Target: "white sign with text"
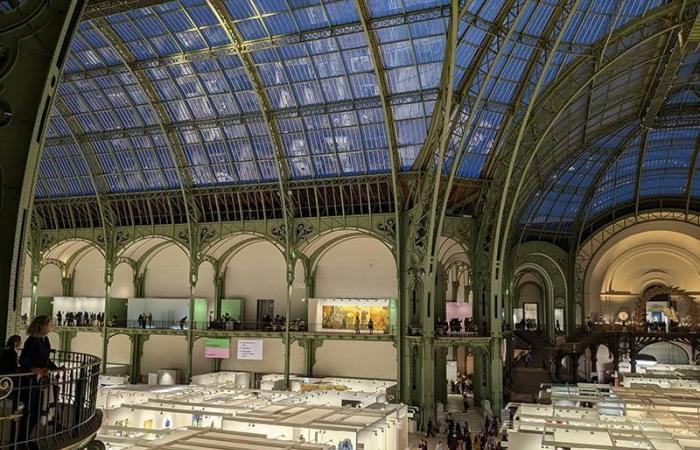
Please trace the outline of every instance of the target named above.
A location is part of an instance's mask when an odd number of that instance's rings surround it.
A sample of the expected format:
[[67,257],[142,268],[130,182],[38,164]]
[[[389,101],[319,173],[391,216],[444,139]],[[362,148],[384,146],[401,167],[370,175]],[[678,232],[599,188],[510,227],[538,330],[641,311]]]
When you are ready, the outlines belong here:
[[263,360],[263,340],[237,340],[237,359],[246,360]]

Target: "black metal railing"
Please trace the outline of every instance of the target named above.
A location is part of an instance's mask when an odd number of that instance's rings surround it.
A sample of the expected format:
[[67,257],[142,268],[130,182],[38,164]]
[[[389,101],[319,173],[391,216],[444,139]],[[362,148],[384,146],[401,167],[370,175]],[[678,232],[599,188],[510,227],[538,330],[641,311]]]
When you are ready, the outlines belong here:
[[57,351],[52,353],[52,360],[60,369],[51,372],[40,378],[35,373],[5,374],[0,376],[0,449],[43,448],[63,448],[90,439],[101,425],[101,413],[96,410],[96,398],[99,385],[100,359],[91,355],[68,352]]

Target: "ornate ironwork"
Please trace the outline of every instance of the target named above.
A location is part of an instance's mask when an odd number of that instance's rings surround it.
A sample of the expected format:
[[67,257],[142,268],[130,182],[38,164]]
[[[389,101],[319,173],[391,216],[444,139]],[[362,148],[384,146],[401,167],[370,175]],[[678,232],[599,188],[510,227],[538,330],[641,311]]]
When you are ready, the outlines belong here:
[[394,218],[390,218],[383,222],[377,224],[377,229],[381,231],[385,235],[393,240],[396,234],[396,222]]
[[6,398],[12,393],[14,386],[13,380],[9,377],[3,377],[0,381],[0,401]]

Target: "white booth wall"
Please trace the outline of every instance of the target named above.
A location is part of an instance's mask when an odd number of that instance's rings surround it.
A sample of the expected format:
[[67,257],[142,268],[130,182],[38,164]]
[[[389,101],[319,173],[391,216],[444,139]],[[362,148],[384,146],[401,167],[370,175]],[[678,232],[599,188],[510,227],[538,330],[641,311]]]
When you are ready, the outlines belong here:
[[315,286],[314,296],[321,298],[347,297],[368,298],[388,297],[393,298],[397,297],[397,272],[394,258],[390,250],[381,242],[374,238],[362,237],[343,241],[329,249],[320,259],[315,269]]
[[339,341],[325,340],[323,344],[316,352],[316,362],[313,373],[314,377],[327,377],[332,376],[345,377],[388,379],[397,379],[397,357],[396,350],[392,342]]
[[[275,373],[284,372],[284,342],[280,339],[262,339],[263,343],[263,360],[241,360],[237,359],[237,339],[231,338],[230,359],[223,359],[221,365],[221,370],[234,371],[241,371],[263,373]],[[302,348],[298,344],[294,343],[290,346],[290,372],[296,374],[301,374],[304,370],[304,353]]]
[[189,298],[129,298],[127,306],[127,321],[136,322],[140,314],[145,314],[152,313],[154,322],[163,321],[172,322],[174,327],[180,319],[189,315]]
[[97,313],[104,312],[104,304],[105,302],[104,297],[100,298],[96,297],[65,297],[59,296],[53,298],[53,310],[54,316],[60,311],[62,312],[64,320],[66,312],[80,312]]
[[91,248],[82,254],[74,268],[73,273],[73,296],[97,297],[105,295],[105,286],[104,277],[105,261],[103,255],[95,248]]

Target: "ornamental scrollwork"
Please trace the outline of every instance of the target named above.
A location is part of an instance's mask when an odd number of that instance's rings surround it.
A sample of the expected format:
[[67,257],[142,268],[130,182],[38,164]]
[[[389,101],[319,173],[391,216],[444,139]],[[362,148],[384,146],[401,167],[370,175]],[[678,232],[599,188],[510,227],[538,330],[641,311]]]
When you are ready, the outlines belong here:
[[395,239],[396,231],[396,221],[392,218],[388,218],[385,222],[377,224],[377,229],[388,237],[393,240]]
[[105,246],[109,244],[112,244],[117,247],[129,241],[130,237],[129,233],[122,231],[116,231],[116,232],[104,234],[99,234],[96,239],[101,246]]
[[0,381],[0,400],[7,398],[12,392],[14,387],[14,383],[11,377],[3,377]]
[[305,240],[307,237],[313,233],[313,226],[308,226],[302,223],[301,223],[297,225],[296,230],[296,237],[297,241]]
[[285,241],[286,237],[286,224],[282,224],[277,227],[273,227],[270,233],[274,236],[279,240]]

